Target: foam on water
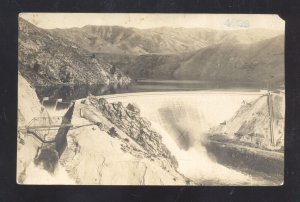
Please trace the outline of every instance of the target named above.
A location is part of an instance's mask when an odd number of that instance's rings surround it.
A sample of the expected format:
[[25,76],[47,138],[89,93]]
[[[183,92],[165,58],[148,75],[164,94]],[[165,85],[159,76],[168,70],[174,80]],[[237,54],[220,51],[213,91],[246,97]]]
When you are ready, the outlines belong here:
[[207,152],[204,145],[206,139],[205,134],[210,127],[218,124],[230,118],[240,106],[243,101],[250,101],[260,96],[259,94],[247,93],[223,93],[192,93],[184,94],[171,92],[164,94],[142,94],[131,96],[116,96],[108,98],[108,101],[118,101],[135,103],[141,110],[141,115],[145,117],[152,122],[152,127],[162,135],[164,143],[176,158],[179,164],[178,171],[197,182],[204,184],[238,184],[240,185],[257,183],[249,176],[233,169],[224,166],[216,162]]
[[75,184],[75,182],[69,177],[67,173],[62,166],[58,163],[54,173],[51,173],[47,171],[40,166],[37,166],[32,162],[28,167],[26,170],[26,177],[24,183],[25,184]]

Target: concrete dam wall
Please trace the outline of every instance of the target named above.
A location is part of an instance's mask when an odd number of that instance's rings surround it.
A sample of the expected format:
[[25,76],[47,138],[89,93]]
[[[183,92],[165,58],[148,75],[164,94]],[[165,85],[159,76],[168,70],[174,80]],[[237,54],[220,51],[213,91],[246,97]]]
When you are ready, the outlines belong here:
[[265,179],[251,176],[246,173],[227,165],[222,162],[217,160],[212,154],[207,151],[206,144],[208,140],[206,134],[211,127],[218,125],[222,122],[231,118],[241,106],[243,102],[250,102],[260,97],[263,94],[259,92],[254,93],[250,92],[203,92],[182,92],[154,93],[142,93],[104,96],[109,102],[114,102],[118,101],[134,103],[138,106],[141,111],[141,115],[151,121],[153,129],[160,133],[163,137],[163,141],[168,148],[175,156],[179,164],[178,171],[182,173],[186,176],[201,184],[207,184],[211,183],[218,184],[247,184],[251,183],[266,184]]

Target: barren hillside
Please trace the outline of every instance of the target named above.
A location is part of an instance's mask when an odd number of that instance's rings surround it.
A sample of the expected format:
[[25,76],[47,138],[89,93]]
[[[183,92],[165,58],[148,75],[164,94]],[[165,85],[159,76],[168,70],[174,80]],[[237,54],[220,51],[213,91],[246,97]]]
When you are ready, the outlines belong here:
[[118,69],[104,61],[96,58],[90,53],[74,43],[56,36],[43,29],[41,29],[26,21],[19,17],[19,51],[18,55],[19,61],[19,70],[24,77],[33,85],[69,84],[72,83],[98,83],[102,84],[119,83],[130,83],[130,78],[125,75]]

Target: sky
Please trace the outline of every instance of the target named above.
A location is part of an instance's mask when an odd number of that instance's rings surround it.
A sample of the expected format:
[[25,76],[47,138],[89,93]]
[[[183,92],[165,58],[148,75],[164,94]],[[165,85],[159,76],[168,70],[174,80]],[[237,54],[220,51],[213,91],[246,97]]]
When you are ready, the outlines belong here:
[[278,15],[264,14],[141,14],[111,13],[20,13],[19,16],[39,27],[46,29],[61,28],[82,27],[86,25],[114,25],[126,27],[133,27],[143,29],[158,27],[179,27],[190,28],[201,27],[226,30],[235,29],[260,28],[283,30],[285,25],[283,20]]

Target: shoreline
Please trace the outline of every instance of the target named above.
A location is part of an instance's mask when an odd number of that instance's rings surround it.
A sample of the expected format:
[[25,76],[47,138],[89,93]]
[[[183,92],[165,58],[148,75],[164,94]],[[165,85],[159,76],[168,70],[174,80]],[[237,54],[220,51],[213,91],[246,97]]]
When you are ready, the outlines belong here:
[[108,99],[112,98],[116,98],[132,96],[144,96],[163,95],[170,94],[175,96],[178,95],[218,95],[223,94],[228,95],[232,94],[233,95],[263,95],[266,93],[264,92],[258,91],[250,92],[244,91],[237,92],[239,91],[225,91],[219,90],[221,91],[203,90],[198,90],[194,91],[167,91],[161,92],[163,91],[157,92],[144,92],[128,93],[124,93],[105,95],[100,95],[95,97],[102,97]]

